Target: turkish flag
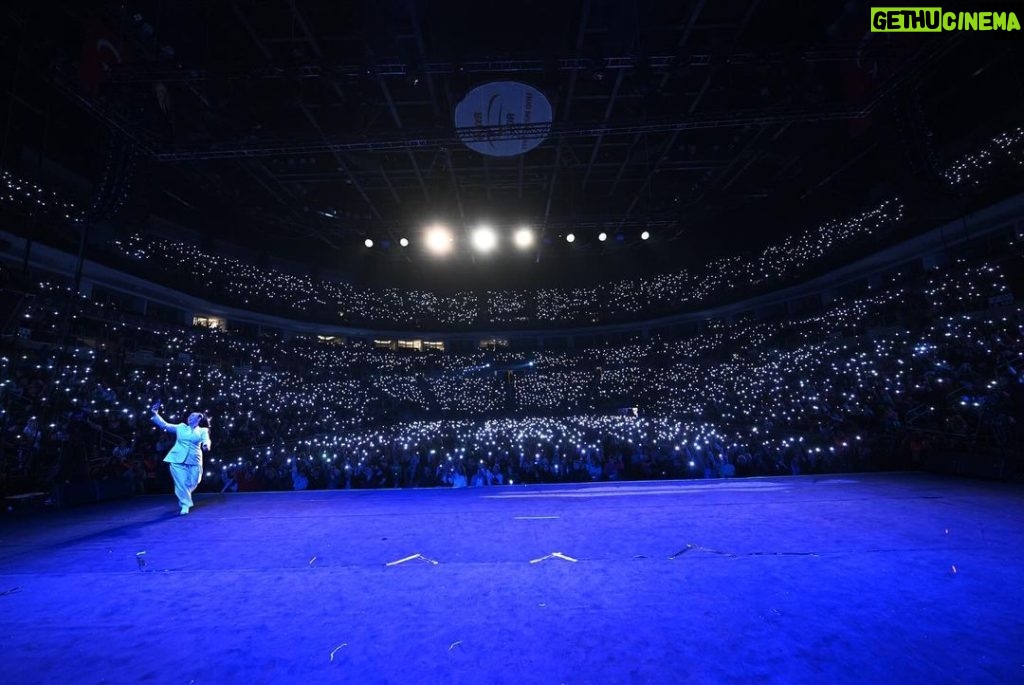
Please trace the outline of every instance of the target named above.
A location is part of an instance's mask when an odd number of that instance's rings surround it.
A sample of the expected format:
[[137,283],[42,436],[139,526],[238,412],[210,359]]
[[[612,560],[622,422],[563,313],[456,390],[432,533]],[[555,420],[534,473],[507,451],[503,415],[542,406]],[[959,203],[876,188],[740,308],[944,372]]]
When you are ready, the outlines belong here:
[[80,80],[84,89],[93,95],[99,95],[102,86],[109,78],[114,69],[128,63],[130,59],[130,50],[119,35],[111,29],[98,17],[92,15],[87,22],[79,72]]
[[[873,59],[857,59],[856,61],[843,63],[841,67],[844,101],[847,107],[860,107],[868,104],[879,81],[879,73],[880,67],[877,61]],[[850,134],[858,134],[868,126],[867,118],[854,119],[849,122]]]

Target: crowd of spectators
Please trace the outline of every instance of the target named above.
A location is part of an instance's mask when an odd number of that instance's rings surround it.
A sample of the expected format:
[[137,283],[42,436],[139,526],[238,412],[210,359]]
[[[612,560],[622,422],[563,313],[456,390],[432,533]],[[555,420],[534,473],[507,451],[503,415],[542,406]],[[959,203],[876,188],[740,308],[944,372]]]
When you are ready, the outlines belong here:
[[993,175],[1007,173],[1024,166],[1024,126],[999,133],[972,152],[961,156],[945,168],[941,173],[942,179],[952,189],[978,188],[990,181]]
[[799,316],[708,321],[695,334],[557,351],[414,352],[375,349],[371,343],[326,341],[315,337],[257,336],[165,324],[82,298],[77,301],[66,348],[53,343],[67,316],[68,286],[41,282],[19,311],[17,335],[5,339],[0,366],[3,477],[33,478],[50,484],[77,479],[127,478],[136,491],[164,491],[166,436],[148,425],[144,408],[161,398],[172,421],[200,409],[212,417],[213,446],[203,487],[220,490],[437,486],[642,478],[676,478],[862,470],[919,464],[929,449],[1007,449],[1021,430],[1024,313],[1007,286],[1007,257],[1020,249],[1013,243],[997,248],[998,260],[961,260],[923,275],[905,274]]
[[[683,270],[600,284],[592,287],[473,291],[438,293],[426,290],[364,287],[349,283],[255,266],[249,261],[214,254],[184,243],[140,234],[110,243],[110,250],[128,265],[146,273],[148,277],[171,277],[177,285],[221,303],[304,317],[319,322],[359,326],[451,328],[530,326],[552,327],[640,319],[694,309],[767,287],[779,287],[852,248],[876,243],[902,224],[905,211],[903,202],[895,196],[853,216],[837,219],[794,233],[754,254],[737,254],[708,261],[698,269]],[[990,182],[993,174],[1017,170],[1024,164],[1024,127],[1000,132],[972,152],[957,158],[938,175],[951,191],[966,192]]]
[[[0,470],[6,491],[14,481],[51,484],[80,479],[126,478],[136,491],[165,491],[161,457],[169,445],[144,419],[144,408],[159,397],[173,416],[199,408],[214,417],[214,443],[204,487],[225,489],[461,485],[596,479],[694,477],[834,471],[918,464],[930,450],[1014,450],[1021,440],[1024,355],[1021,308],[1008,287],[1006,268],[1020,258],[1020,245],[1012,240],[923,275],[906,274],[798,315],[704,321],[695,332],[564,350],[439,353],[376,349],[367,341],[225,332],[166,323],[72,294],[68,284],[44,279],[0,303],[16,317],[0,348]],[[439,293],[362,287],[276,271],[189,248],[189,273],[210,287],[210,297],[251,309],[349,323],[385,323],[389,329],[430,321],[456,328],[490,323],[526,327],[649,317],[739,295],[742,287],[772,288],[860,241],[875,240],[902,221],[904,206],[895,198],[862,213],[794,234],[756,255],[736,255],[708,263],[706,267],[585,288]],[[1024,128],[1002,132],[940,174],[952,190],[982,186],[1003,169],[1024,164]],[[0,179],[0,202],[75,218],[78,207],[5,171]],[[115,247],[153,277],[163,268],[180,277],[181,244],[137,236]]]
[[430,325],[453,328],[517,324],[551,326],[635,319],[691,309],[723,297],[735,296],[739,289],[761,288],[793,279],[820,260],[858,242],[865,244],[901,223],[904,206],[895,198],[853,217],[828,222],[788,237],[753,256],[735,256],[711,260],[698,270],[685,270],[581,288],[550,288],[441,294],[423,290],[366,287],[256,266],[244,260],[214,254],[185,243],[136,234],[125,240],[113,240],[110,247],[130,264],[152,276],[171,275],[177,284],[217,302],[338,324],[393,327]]

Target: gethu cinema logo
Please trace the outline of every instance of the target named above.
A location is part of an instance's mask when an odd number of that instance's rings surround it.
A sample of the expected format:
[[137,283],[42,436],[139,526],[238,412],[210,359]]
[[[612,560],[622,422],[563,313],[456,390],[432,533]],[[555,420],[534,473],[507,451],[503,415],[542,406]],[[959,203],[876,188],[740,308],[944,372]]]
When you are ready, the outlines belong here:
[[943,12],[941,8],[903,7],[871,7],[871,32],[935,32],[961,30],[974,31],[1019,31],[1021,27],[1015,12],[990,12],[986,11],[970,12]]

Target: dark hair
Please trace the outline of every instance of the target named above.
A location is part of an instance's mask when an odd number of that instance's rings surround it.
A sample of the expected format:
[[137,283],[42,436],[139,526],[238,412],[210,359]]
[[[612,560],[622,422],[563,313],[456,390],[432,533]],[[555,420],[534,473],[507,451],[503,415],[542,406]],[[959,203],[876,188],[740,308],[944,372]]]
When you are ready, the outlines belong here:
[[200,415],[200,420],[198,424],[198,427],[210,428],[210,421],[207,415],[203,412],[195,412]]

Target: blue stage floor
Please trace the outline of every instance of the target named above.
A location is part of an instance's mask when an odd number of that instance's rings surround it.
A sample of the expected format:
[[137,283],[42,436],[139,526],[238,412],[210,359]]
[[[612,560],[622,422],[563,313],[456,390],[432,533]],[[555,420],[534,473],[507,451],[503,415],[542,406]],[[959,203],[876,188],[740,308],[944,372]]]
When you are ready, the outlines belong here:
[[5,683],[247,683],[852,683],[1024,683],[1024,490],[1020,486],[911,474],[485,488],[460,490],[344,491],[200,495],[193,513],[179,518],[171,495],[5,518],[0,529],[0,679]]

